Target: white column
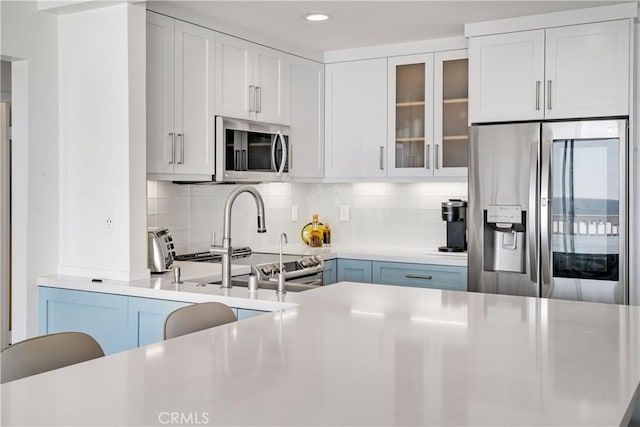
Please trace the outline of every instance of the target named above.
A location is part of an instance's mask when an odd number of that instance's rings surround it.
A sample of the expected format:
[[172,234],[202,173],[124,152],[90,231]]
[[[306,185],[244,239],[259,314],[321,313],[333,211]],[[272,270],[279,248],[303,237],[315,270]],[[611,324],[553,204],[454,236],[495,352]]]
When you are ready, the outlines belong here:
[[146,228],[145,55],[145,8],[141,5],[120,4],[61,16],[59,21],[60,139],[60,255],[58,273],[63,274],[121,280],[133,280],[148,277],[149,273],[146,265]]

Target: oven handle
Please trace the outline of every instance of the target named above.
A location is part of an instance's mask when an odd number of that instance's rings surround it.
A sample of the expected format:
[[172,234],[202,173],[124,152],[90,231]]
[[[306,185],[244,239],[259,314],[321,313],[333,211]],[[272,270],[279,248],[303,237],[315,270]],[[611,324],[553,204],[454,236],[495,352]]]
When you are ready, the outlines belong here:
[[299,280],[301,278],[298,278],[298,282],[296,279],[294,279],[289,281],[289,283],[296,283],[313,286],[322,286],[323,284],[323,279],[321,278],[315,279],[309,282]]

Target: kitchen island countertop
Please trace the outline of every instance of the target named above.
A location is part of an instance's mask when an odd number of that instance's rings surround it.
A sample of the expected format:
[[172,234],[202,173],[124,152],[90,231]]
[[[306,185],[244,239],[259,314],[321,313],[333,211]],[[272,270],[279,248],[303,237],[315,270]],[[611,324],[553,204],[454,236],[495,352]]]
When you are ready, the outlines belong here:
[[343,282],[297,294],[297,306],[1,385],[2,425],[165,425],[174,415],[198,425],[441,425],[516,425],[545,426],[626,425],[637,402],[640,379],[640,307]]

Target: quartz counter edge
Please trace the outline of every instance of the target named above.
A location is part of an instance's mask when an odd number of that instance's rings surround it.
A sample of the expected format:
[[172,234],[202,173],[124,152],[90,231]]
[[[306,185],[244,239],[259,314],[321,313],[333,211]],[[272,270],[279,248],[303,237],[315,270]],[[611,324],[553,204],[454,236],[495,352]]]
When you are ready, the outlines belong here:
[[[37,286],[137,297],[191,303],[214,302],[220,302],[232,307],[251,310],[266,311],[276,311],[296,306],[297,294],[289,292],[279,300],[274,290],[263,289],[250,293],[247,288],[235,287],[225,291],[218,285],[209,284],[202,286],[203,282],[220,280],[220,276],[212,275],[201,279],[195,278],[187,280],[177,285],[168,278],[174,274],[170,272],[160,276],[153,276],[149,279],[130,281],[103,280],[97,283],[88,277],[57,275],[40,276],[37,280]],[[244,274],[248,272],[248,266],[233,266],[233,275]],[[181,262],[181,267],[188,269],[188,263]]]
[[[451,266],[467,266],[467,252],[455,253],[440,252],[436,249],[422,249],[395,247],[368,247],[337,245],[333,245],[329,247],[317,248],[313,248],[300,244],[284,245],[283,252],[290,255],[309,255],[320,256],[325,261],[338,258],[387,262],[394,262],[424,264],[444,265]],[[278,253],[278,247],[264,247],[253,250],[254,252],[263,253]]]

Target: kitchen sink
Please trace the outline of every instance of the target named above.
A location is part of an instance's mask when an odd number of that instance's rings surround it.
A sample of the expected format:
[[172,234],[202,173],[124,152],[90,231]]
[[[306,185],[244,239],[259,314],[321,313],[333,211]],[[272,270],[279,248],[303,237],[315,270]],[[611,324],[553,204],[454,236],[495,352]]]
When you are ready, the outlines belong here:
[[[299,283],[285,283],[285,290],[288,292],[300,292],[313,289],[318,288],[318,286]],[[277,281],[270,281],[258,280],[258,289],[273,290],[274,292],[277,288]],[[232,287],[241,287],[248,288],[248,282],[246,281],[235,279],[232,278],[231,283]],[[213,282],[208,284],[212,285],[221,285],[221,281]]]

